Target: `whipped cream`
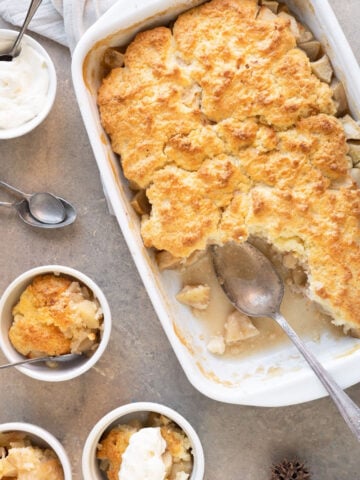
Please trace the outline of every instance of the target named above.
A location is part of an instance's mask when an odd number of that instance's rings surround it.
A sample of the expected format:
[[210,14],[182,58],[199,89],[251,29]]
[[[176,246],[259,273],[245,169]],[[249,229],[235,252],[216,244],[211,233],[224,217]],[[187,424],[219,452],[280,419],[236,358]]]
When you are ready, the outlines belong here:
[[162,456],[166,448],[166,442],[162,436],[159,426],[154,428],[142,428],[131,436],[129,444],[122,456],[122,461],[119,473],[119,480],[164,480],[166,476],[166,467]]
[[[23,42],[20,54],[11,61],[0,61],[0,129],[5,129],[19,127],[33,118],[41,112],[45,103],[49,87],[49,71],[45,60],[35,49]],[[0,40],[0,49],[4,48],[9,44],[9,40]]]

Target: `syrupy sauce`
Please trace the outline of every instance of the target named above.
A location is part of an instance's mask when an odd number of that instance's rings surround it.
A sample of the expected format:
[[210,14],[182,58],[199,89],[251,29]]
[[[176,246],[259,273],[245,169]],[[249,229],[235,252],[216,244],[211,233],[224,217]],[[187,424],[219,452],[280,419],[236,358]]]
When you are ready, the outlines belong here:
[[[193,309],[194,321],[200,321],[203,328],[205,343],[209,340],[211,336],[223,334],[226,318],[234,309],[219,284],[215,274],[210,256],[207,252],[199,261],[185,268],[181,272],[182,285],[207,284],[211,289],[211,300],[208,308],[203,311]],[[282,313],[300,336],[304,339],[309,339],[313,341],[319,341],[322,334],[327,333],[334,337],[343,336],[342,330],[332,324],[329,317],[319,312],[315,305],[302,295],[293,292],[285,285],[285,293],[281,308]],[[258,335],[235,345],[227,346],[225,356],[248,356],[268,350],[290,341],[275,321],[269,318],[252,318],[253,323],[259,331]]]

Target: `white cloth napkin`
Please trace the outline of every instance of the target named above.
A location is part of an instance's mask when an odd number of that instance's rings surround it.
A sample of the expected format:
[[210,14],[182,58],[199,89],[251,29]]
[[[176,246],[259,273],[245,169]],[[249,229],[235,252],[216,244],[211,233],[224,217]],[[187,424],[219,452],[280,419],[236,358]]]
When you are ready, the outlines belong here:
[[[75,48],[77,42],[90,25],[93,23],[114,4],[116,0],[43,0],[30,23],[29,29],[53,40],[61,44],[69,47],[71,51]],[[17,26],[21,26],[23,22],[31,0],[0,0],[0,16],[6,21]]]

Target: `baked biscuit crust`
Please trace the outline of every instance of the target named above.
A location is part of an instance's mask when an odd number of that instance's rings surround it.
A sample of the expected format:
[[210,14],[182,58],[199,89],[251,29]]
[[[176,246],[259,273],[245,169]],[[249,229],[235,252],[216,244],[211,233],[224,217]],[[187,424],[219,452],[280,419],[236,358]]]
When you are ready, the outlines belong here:
[[231,241],[245,242],[251,235],[262,237],[282,252],[292,252],[308,273],[309,295],[330,313],[335,323],[350,328],[360,326],[359,191],[349,175],[348,150],[343,126],[335,116],[336,108],[329,85],[319,80],[312,72],[309,58],[298,47],[287,15],[266,15],[256,0],[212,0],[179,16],[172,28],[161,27],[139,33],[127,48],[124,67],[113,69],[99,90],[98,101],[102,122],[111,139],[114,151],[119,154],[125,175],[133,184],[145,190],[151,205],[151,214],[143,216],[141,230],[145,246],[167,251],[177,258],[186,257],[210,244]]
[[49,355],[59,355],[72,352],[72,353],[89,352],[96,348],[99,340],[102,318],[102,313],[97,301],[90,296],[90,291],[69,277],[52,274],[43,274],[35,277],[21,295],[20,299],[13,309],[14,320],[9,331],[9,339],[16,350],[25,356],[34,357]]
[[193,461],[191,451],[191,445],[185,433],[173,422],[166,417],[151,411],[145,425],[137,420],[132,420],[130,424],[121,424],[112,428],[100,441],[97,448],[96,456],[100,461],[100,468],[105,471],[108,480],[119,480],[119,475],[123,459],[123,455],[130,443],[131,436],[138,431],[143,428],[151,427],[160,428],[161,435],[166,443],[166,449],[163,460],[170,454],[172,460],[167,462],[167,471],[165,480],[174,480],[179,476],[176,474],[182,472],[181,478],[189,478]]

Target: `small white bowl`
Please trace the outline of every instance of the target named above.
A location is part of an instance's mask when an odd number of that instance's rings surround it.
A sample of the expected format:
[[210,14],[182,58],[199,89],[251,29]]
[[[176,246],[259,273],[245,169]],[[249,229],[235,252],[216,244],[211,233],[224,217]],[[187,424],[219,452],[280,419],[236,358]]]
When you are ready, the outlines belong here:
[[[28,35],[24,35],[22,41],[22,45],[26,44],[33,48],[44,60],[46,64],[49,77],[49,86],[44,104],[42,109],[35,117],[19,126],[10,128],[0,128],[0,139],[9,139],[25,135],[36,127],[46,118],[52,107],[56,97],[57,81],[57,77],[55,68],[53,62],[47,52],[38,42]],[[14,42],[18,34],[18,31],[7,29],[0,29],[0,41],[9,40],[10,46],[12,42]]]
[[82,458],[82,465],[83,477],[87,480],[104,480],[108,477],[100,470],[98,461],[96,458],[97,447],[102,436],[114,427],[122,423],[126,423],[135,419],[145,421],[149,413],[153,412],[161,414],[173,421],[184,431],[190,441],[192,448],[193,462],[193,469],[189,480],[203,480],[204,476],[204,455],[202,446],[199,437],[193,428],[185,418],[172,409],[161,404],[148,402],[136,402],[138,403],[127,404],[119,407],[110,412],[98,421],[89,434],[84,446]]
[[43,448],[48,448],[54,451],[58,458],[62,466],[64,474],[64,480],[72,480],[72,474],[70,462],[67,454],[61,443],[50,433],[46,430],[38,426],[32,424],[21,422],[11,422],[0,424],[0,433],[11,432],[21,432],[25,433],[33,445]]
[[57,368],[50,368],[40,363],[14,367],[26,375],[35,379],[54,382],[69,380],[82,374],[91,368],[99,359],[105,350],[109,340],[111,328],[111,314],[109,306],[105,296],[97,284],[87,276],[79,271],[69,267],[57,265],[47,265],[34,268],[25,272],[18,277],[7,287],[0,300],[0,347],[8,360],[11,363],[23,360],[25,357],[15,350],[9,339],[8,332],[13,321],[12,309],[19,300],[22,293],[35,277],[42,274],[50,273],[63,274],[71,277],[83,284],[91,291],[100,304],[103,314],[103,328],[100,342],[97,348],[89,358],[84,355],[73,361],[69,362],[59,363]]

